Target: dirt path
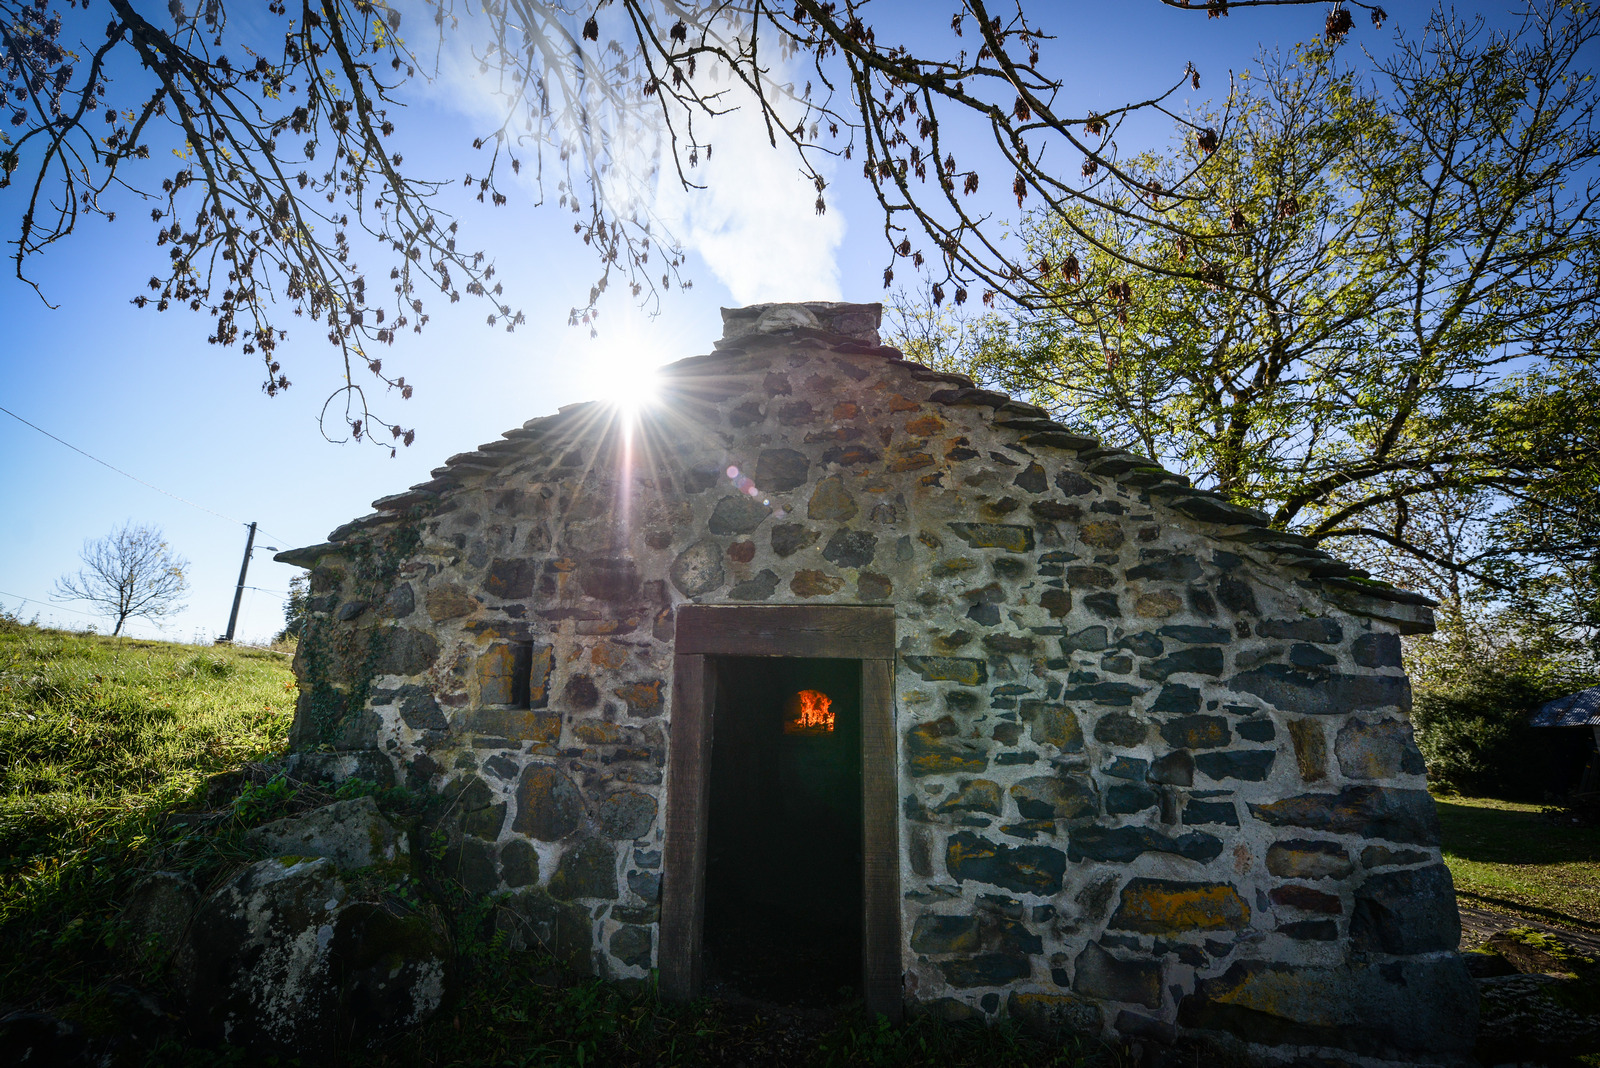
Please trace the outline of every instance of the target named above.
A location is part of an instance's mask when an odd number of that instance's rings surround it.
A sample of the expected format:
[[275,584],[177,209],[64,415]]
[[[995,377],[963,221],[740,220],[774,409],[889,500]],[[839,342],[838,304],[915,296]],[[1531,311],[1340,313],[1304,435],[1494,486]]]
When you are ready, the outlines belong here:
[[1514,927],[1527,927],[1550,933],[1585,953],[1600,956],[1600,933],[1579,930],[1470,906],[1458,900],[1462,929],[1461,947],[1465,949],[1481,945],[1494,933]]

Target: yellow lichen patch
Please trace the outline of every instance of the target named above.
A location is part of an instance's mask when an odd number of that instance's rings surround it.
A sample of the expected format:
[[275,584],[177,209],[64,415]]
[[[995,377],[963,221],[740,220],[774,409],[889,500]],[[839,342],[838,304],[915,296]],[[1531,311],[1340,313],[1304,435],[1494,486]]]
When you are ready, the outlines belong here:
[[1097,520],[1084,523],[1080,528],[1080,538],[1086,545],[1106,550],[1115,550],[1123,544],[1125,537],[1120,525],[1110,520]]
[[889,470],[895,472],[907,472],[930,466],[934,463],[933,457],[925,453],[912,453],[907,455],[894,458],[887,465]]
[[1247,925],[1250,913],[1248,905],[1231,884],[1188,882],[1135,877],[1123,889],[1118,907],[1109,927],[1149,934],[1174,934],[1193,931],[1236,930]]
[[463,617],[472,613],[477,607],[477,603],[463,587],[451,584],[446,584],[428,590],[426,597],[426,610],[431,621],[438,622]]
[[920,410],[920,405],[915,401],[909,399],[900,394],[896,393],[889,398],[889,411],[893,413],[916,411]]
[[629,714],[638,717],[646,717],[658,715],[661,711],[661,680],[627,685],[617,688],[614,692],[623,699],[628,707]]
[[581,743],[587,745],[610,745],[619,744],[623,738],[622,728],[616,724],[600,721],[591,721],[577,724],[573,727],[573,736]]
[[1182,601],[1177,595],[1165,591],[1141,595],[1136,601],[1134,607],[1136,615],[1145,618],[1168,618],[1182,609]]
[[598,667],[614,670],[621,669],[627,664],[629,657],[628,649],[611,642],[602,642],[594,647],[590,653],[590,662]]
[[908,420],[905,426],[905,431],[912,436],[925,438],[933,436],[939,433],[944,429],[946,424],[936,416],[930,414]]

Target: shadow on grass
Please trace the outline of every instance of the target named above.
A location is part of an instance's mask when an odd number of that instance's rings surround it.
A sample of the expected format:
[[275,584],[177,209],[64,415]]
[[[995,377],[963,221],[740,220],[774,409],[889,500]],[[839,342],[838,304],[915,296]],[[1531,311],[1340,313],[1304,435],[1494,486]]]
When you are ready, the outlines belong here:
[[1478,806],[1438,797],[1436,803],[1442,826],[1444,848],[1450,854],[1478,863],[1523,866],[1577,863],[1600,863],[1600,833],[1591,828],[1559,826],[1540,813]]
[[1600,832],[1591,827],[1562,825],[1538,811],[1520,810],[1464,798],[1437,798],[1446,864],[1450,866],[1462,902],[1581,930],[1600,930],[1600,896],[1589,889],[1600,882]]

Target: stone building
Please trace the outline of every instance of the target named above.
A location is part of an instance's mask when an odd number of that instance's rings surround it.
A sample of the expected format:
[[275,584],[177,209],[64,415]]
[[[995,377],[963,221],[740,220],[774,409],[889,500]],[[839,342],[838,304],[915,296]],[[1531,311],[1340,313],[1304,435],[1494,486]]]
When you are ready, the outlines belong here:
[[581,967],[622,979],[651,973],[676,997],[765,968],[766,996],[846,978],[874,1008],[1063,1025],[1161,1042],[1198,1032],[1266,1062],[1465,1063],[1472,1045],[1477,996],[1456,953],[1459,921],[1409,716],[1398,635],[1432,629],[1430,602],[1382,584],[1150,462],[1065,430],[1037,408],[910,362],[879,343],[877,305],[785,304],[730,310],[716,351],[664,367],[660,403],[632,417],[602,402],[569,406],[450,461],[317,546],[278,556],[311,569],[311,609],[296,665],[301,693],[291,741],[303,768],[404,782],[451,798],[446,863],[468,889],[521,901],[545,943]]

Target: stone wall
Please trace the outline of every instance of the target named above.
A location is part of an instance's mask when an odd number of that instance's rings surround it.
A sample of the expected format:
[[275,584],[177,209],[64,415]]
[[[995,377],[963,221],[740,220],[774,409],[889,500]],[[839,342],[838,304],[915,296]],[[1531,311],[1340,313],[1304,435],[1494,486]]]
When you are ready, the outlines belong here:
[[606,405],[574,405],[449,462],[426,484],[377,503],[378,512],[285,559],[313,566],[311,619],[296,662],[302,693],[292,740],[302,761],[351,773],[394,776],[454,798],[448,862],[474,892],[536,887],[559,905],[564,953],[605,975],[642,977],[653,964],[659,904],[675,606],[684,603],[890,604],[896,608],[906,1000],[953,1017],[1010,1015],[1168,1041],[1185,1030],[1250,1044],[1252,1056],[1288,1061],[1310,1049],[1341,1049],[1346,1060],[1455,1063],[1471,1048],[1475,995],[1455,952],[1459,922],[1412,731],[1398,633],[1431,627],[1426,601],[1388,589],[1149,462],[1064,431],[1039,410],[905,361],[877,344],[875,305],[781,305],[733,312],[719,351],[664,368],[664,399],[629,436]]

